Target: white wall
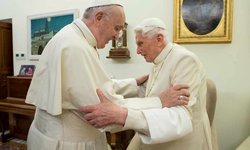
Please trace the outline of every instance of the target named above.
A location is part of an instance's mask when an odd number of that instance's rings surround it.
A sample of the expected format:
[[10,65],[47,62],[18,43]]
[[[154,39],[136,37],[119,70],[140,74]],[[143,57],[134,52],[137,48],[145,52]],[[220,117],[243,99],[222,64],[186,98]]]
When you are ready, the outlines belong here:
[[[234,0],[233,35],[233,41],[229,44],[188,44],[184,45],[199,56],[207,71],[208,76],[216,82],[218,93],[218,102],[215,117],[215,121],[217,128],[219,144],[221,150],[233,150],[246,137],[250,135],[250,70],[247,66],[250,62],[250,50],[249,46],[250,40],[250,30],[249,26],[250,22],[250,18],[246,16],[250,13],[249,4],[250,6],[250,1],[244,0],[238,1]],[[114,60],[106,59],[110,45],[107,46],[105,50],[100,50],[100,55],[105,67],[109,72],[109,73],[117,78],[134,77],[147,73],[151,65],[144,62],[144,59],[136,55],[136,47],[134,41],[134,36],[132,30],[135,25],[144,18],[151,17],[158,17],[165,21],[169,30],[169,34],[172,40],[173,30],[172,32],[173,14],[173,1],[167,0],[156,0],[152,1],[146,0],[123,0],[127,16],[128,30],[128,45],[132,58],[129,60]],[[13,26],[13,42],[14,52],[27,52],[27,16],[75,8],[79,9],[80,17],[88,0],[45,0],[41,1],[35,0],[27,0],[23,1],[17,0],[0,0],[0,20],[3,19],[12,18]],[[15,68],[15,74],[17,74],[21,64],[36,64],[36,61],[29,61],[28,58],[24,61],[18,60],[14,60]]]

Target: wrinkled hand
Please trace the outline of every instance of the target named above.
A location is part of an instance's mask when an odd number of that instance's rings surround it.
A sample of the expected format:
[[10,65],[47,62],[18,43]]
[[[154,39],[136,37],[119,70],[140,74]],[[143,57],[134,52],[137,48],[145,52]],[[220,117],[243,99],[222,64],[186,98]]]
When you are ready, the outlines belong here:
[[136,78],[137,86],[141,86],[142,84],[148,80],[149,75],[144,75],[144,76]]
[[96,90],[98,96],[100,100],[100,103],[96,105],[85,106],[81,106],[79,109],[79,111],[85,113],[84,118],[92,125],[97,128],[103,127],[112,124],[117,124],[124,125],[126,120],[127,114],[127,109],[121,107],[113,103],[107,98],[105,96],[101,90],[99,89]]
[[[188,85],[180,84],[178,85],[172,86],[172,85],[166,90],[162,92],[161,91],[160,97],[162,104],[163,107],[171,107],[176,106],[187,105],[189,101],[189,98],[190,94],[188,90],[189,86]],[[180,96],[182,96],[182,99],[180,99]]]

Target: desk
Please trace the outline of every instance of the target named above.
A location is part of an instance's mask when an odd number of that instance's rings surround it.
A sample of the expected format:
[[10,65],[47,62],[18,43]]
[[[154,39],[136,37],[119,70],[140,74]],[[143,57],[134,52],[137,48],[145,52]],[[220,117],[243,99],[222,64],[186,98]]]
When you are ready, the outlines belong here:
[[236,149],[237,150],[249,150],[250,148],[250,136],[242,142]]

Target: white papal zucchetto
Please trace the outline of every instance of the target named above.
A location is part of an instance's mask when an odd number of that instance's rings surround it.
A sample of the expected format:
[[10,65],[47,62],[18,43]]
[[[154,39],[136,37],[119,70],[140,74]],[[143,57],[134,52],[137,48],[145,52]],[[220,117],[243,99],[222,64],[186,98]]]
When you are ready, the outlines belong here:
[[159,28],[166,29],[166,26],[164,22],[158,18],[146,18],[148,19],[144,19],[138,26],[139,27],[145,28],[146,27]]
[[122,6],[122,5],[119,0],[91,0],[88,5],[87,8],[100,6],[113,5],[117,5]]

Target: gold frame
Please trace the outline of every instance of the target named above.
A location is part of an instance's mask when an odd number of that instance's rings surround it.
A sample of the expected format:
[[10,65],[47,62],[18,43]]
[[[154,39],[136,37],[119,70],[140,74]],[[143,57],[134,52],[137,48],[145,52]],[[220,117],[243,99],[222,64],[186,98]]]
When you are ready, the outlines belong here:
[[223,0],[223,12],[222,17],[219,23],[215,29],[209,33],[208,34],[200,35],[190,32],[184,23],[184,21],[181,14],[182,14],[182,4],[183,0],[174,0],[174,32],[173,36],[174,42],[179,43],[230,43],[232,40],[232,27],[233,7],[233,0]]

